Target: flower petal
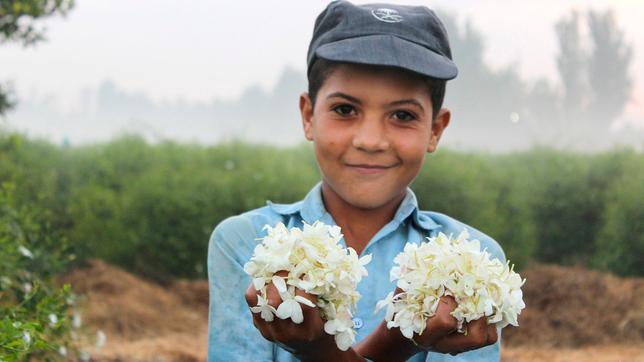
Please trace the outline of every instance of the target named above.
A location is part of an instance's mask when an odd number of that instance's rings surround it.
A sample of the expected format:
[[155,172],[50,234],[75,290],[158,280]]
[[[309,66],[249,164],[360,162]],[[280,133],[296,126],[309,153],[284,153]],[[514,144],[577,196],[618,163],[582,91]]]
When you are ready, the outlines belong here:
[[308,299],[298,295],[293,298],[297,301],[310,307],[316,307],[315,304]]
[[281,319],[287,319],[291,317],[292,313],[292,307],[291,303],[288,302],[290,301],[283,301],[278,307],[276,311],[277,316]]
[[286,284],[283,278],[279,276],[275,275],[272,278],[272,282],[280,293],[282,293],[286,292],[287,289]]

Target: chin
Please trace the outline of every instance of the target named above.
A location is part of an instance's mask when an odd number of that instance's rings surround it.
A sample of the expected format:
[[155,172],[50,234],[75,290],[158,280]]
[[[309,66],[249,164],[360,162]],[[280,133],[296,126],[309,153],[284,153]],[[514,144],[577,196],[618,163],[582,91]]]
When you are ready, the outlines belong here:
[[358,197],[351,200],[348,200],[344,199],[347,201],[352,205],[360,209],[369,210],[371,210],[379,208],[379,207],[383,206],[383,202],[379,200],[374,200],[374,198],[372,197]]

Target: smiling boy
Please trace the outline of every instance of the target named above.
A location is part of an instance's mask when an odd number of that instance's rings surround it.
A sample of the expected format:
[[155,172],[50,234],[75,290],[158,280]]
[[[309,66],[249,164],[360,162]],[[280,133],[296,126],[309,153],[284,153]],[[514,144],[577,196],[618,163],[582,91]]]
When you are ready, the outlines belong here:
[[[273,204],[226,219],[215,228],[209,244],[208,269],[210,286],[209,361],[362,361],[366,359],[379,361],[499,361],[500,338],[497,330],[482,319],[468,323],[466,335],[455,333],[456,320],[449,314],[457,305],[453,298],[444,296],[435,316],[429,319],[426,331],[410,340],[403,337],[397,328],[386,329],[382,313],[373,314],[375,304],[396,287],[388,275],[394,259],[407,242],[418,243],[438,233],[457,234],[466,228],[492,256],[504,262],[505,258],[499,245],[485,234],[443,214],[419,210],[416,198],[409,186],[421,169],[426,154],[435,151],[442,134],[450,122],[451,112],[442,106],[446,81],[457,75],[444,26],[428,8],[379,4],[355,5],[345,1],[331,2],[317,18],[308,56],[309,91],[300,96],[299,104],[305,138],[313,143],[322,180],[300,201],[293,204]],[[282,222],[288,227],[302,227],[303,221],[311,224],[317,220],[342,227],[344,245],[353,248],[360,254],[372,254],[373,260],[367,267],[369,274],[357,287],[361,295],[354,321],[357,343],[347,351],[338,350],[331,336],[324,332],[324,323],[315,308],[303,306],[304,322],[298,325],[288,319],[266,322],[248,308],[257,304],[257,294],[243,268],[264,232],[261,227]],[[267,299],[275,308],[280,302],[278,291],[270,284]],[[315,296],[298,291],[300,295],[315,301]]]

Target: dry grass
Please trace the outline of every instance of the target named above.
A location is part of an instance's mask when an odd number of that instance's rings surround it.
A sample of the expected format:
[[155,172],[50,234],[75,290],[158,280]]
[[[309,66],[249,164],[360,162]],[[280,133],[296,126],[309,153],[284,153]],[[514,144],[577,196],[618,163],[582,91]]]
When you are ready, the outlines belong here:
[[561,348],[553,349],[541,347],[510,347],[502,349],[502,361],[505,362],[644,362],[644,344],[634,344],[636,345],[624,344],[603,345],[591,347],[567,348]]

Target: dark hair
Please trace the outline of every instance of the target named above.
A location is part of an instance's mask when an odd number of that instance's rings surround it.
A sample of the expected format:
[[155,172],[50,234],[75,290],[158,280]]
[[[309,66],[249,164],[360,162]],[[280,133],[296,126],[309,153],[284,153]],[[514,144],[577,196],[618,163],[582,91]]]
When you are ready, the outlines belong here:
[[[331,61],[322,58],[318,58],[313,64],[308,73],[308,91],[313,107],[315,107],[316,98],[319,90],[324,82],[335,69],[335,68],[344,63]],[[446,81],[425,76],[401,68],[397,68],[404,72],[410,73],[422,78],[426,82],[432,105],[432,120],[434,120],[443,104],[446,87]]]

